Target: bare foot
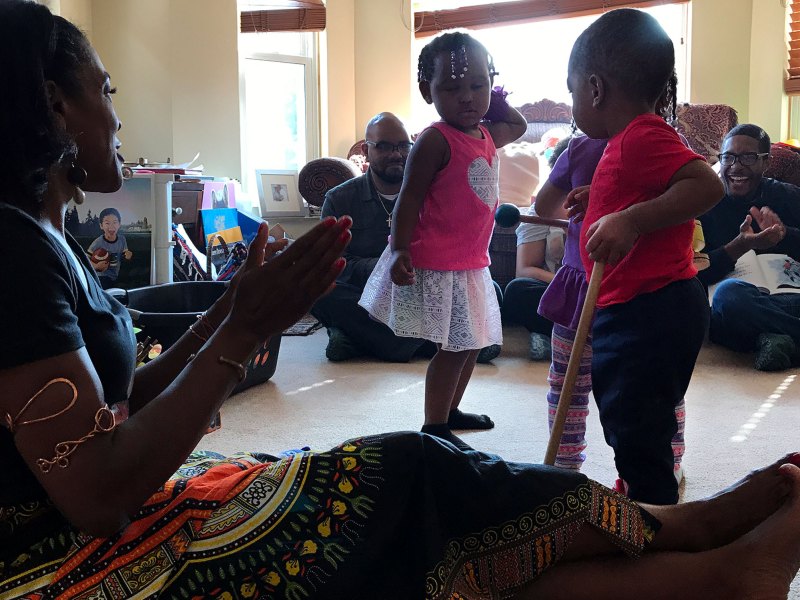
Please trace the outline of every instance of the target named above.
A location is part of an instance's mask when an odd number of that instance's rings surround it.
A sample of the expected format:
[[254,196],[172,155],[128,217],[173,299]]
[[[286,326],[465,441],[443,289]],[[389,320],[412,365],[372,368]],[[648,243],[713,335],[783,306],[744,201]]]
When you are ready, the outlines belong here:
[[800,453],[793,453],[785,456],[769,466],[752,472],[739,481],[711,497],[698,501],[677,505],[670,511],[665,511],[660,507],[642,506],[663,522],[664,526],[656,537],[653,548],[659,550],[701,551],[721,547],[738,539],[761,523],[783,505],[791,489],[791,483],[781,471],[781,465],[788,464],[800,465]]
[[784,456],[773,464],[750,473],[739,481],[711,497],[706,499],[710,514],[704,523],[709,533],[710,547],[716,547],[734,540],[751,530],[771,515],[783,505],[792,488],[792,482],[781,469],[782,465],[789,464],[800,466],[800,453],[793,453]]
[[792,464],[787,464],[780,468],[781,473],[790,484],[790,492],[783,506],[761,524],[740,539],[726,547],[723,551],[730,550],[730,573],[739,572],[741,598],[757,598],[761,600],[783,599],[787,598],[791,583],[800,568],[800,469]]

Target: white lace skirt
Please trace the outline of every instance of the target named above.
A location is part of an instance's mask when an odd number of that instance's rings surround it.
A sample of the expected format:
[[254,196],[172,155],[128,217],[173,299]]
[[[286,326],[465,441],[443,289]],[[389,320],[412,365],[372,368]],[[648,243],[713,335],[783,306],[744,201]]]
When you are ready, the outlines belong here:
[[398,286],[392,283],[389,269],[392,250],[386,247],[368,281],[359,303],[375,319],[386,324],[398,336],[426,339],[442,345],[443,350],[454,351],[478,349],[494,344],[502,344],[502,330],[500,312],[496,294],[488,268],[462,271],[442,271],[415,269],[415,284],[408,286]]

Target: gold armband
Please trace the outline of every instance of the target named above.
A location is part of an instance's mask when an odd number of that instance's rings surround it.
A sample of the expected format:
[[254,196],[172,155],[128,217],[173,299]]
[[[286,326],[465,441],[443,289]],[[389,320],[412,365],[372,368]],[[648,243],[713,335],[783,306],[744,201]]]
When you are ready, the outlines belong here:
[[[76,403],[78,396],[77,389],[73,382],[65,378],[56,378],[47,382],[34,396],[29,399],[16,416],[12,418],[8,412],[5,416],[6,424],[13,435],[20,427],[52,420],[70,410]],[[60,442],[55,445],[55,454],[52,459],[38,458],[36,463],[42,473],[48,473],[54,465],[64,468],[68,467],[70,463],[70,457],[80,444],[90,439],[99,433],[107,433],[112,431],[116,426],[114,414],[106,405],[97,410],[94,420],[95,424],[91,431],[77,440]],[[67,406],[52,415],[21,421],[22,416],[42,393],[50,387],[61,382],[68,386],[72,393],[72,397]]]

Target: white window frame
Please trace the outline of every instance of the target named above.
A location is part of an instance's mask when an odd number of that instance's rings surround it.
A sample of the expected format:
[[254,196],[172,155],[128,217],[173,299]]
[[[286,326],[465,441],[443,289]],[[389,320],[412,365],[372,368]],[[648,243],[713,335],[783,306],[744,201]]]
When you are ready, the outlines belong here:
[[[258,60],[302,65],[304,69],[306,136],[306,155],[304,164],[298,164],[298,172],[305,163],[320,156],[319,76],[316,68],[319,63],[318,46],[318,35],[314,34],[311,39],[310,57],[302,56],[255,52],[246,53],[240,57],[240,79],[239,83],[240,103],[240,140],[242,160],[242,185],[245,192],[257,200],[257,182],[255,174],[256,165],[251,165],[248,154],[247,137],[247,119],[245,66],[247,60]],[[241,34],[245,35],[260,35],[258,34]]]

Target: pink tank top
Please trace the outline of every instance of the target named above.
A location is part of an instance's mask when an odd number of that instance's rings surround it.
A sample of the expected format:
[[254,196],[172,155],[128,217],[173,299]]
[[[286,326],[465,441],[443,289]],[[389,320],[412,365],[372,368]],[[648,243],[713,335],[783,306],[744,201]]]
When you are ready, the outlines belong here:
[[447,165],[436,174],[423,202],[409,248],[414,268],[453,271],[480,269],[489,266],[488,248],[494,225],[494,212],[498,203],[499,187],[497,151],[488,129],[479,126],[484,139],[474,138],[441,121],[431,124],[445,137],[450,149],[450,159]]

